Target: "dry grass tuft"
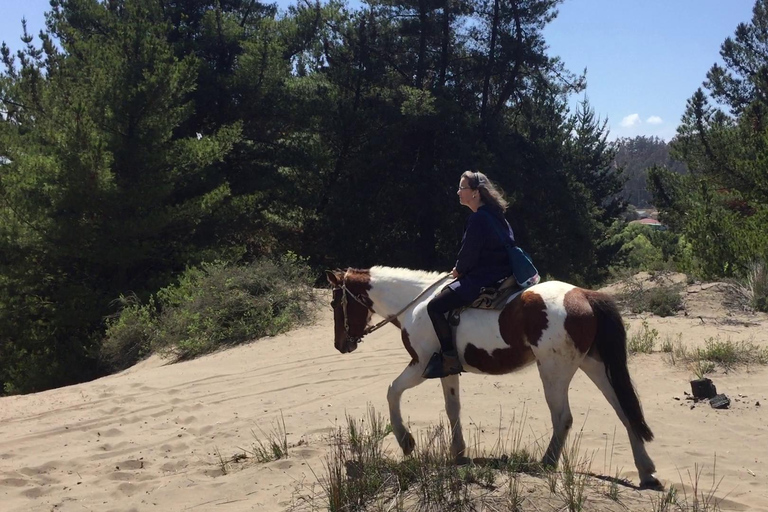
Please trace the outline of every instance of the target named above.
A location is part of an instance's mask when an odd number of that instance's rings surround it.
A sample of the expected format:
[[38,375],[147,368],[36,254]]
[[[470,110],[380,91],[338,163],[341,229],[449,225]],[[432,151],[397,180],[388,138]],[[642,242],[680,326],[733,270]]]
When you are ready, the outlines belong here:
[[[473,449],[477,452],[468,464],[456,465],[450,456],[450,429],[441,423],[420,433],[414,455],[400,459],[389,456],[381,445],[390,429],[370,406],[367,421],[348,418],[345,426],[336,428],[330,437],[331,449],[325,460],[322,472],[310,489],[300,484],[291,511],[326,511],[337,512],[368,511],[396,512],[411,511],[566,511],[573,512],[595,510],[615,512],[630,510],[693,512],[718,510],[720,499],[715,497],[720,482],[706,490],[700,484],[701,471],[698,467],[690,477],[691,485],[662,492],[646,490],[640,491],[619,477],[619,470],[613,469],[614,477],[592,474],[593,456],[581,452],[581,431],[566,445],[559,469],[544,468],[534,460],[540,451],[522,448],[520,433],[525,421],[512,425],[504,438],[501,433],[489,451],[480,449],[479,437]],[[505,451],[514,447],[512,454]]]

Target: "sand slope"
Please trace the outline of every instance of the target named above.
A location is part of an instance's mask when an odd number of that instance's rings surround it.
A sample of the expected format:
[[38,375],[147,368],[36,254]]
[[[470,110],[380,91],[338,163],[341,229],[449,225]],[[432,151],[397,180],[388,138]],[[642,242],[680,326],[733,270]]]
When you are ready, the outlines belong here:
[[[328,433],[348,415],[362,419],[369,404],[385,415],[387,386],[410,361],[393,326],[373,333],[356,353],[342,356],[333,349],[331,313],[324,309],[315,325],[185,363],[166,365],[159,357],[152,358],[123,373],[83,384],[32,395],[0,398],[0,509],[5,511],[40,510],[280,511],[289,507],[299,494],[310,492],[322,471]],[[757,366],[712,376],[718,389],[733,400],[730,410],[714,410],[704,403],[694,405],[683,396],[693,375],[686,367],[668,365],[661,354],[633,356],[630,369],[656,440],[648,447],[664,483],[690,484],[688,474],[700,469],[702,487],[711,488],[714,462],[723,510],[768,510],[768,368]],[[502,431],[523,423],[525,443],[547,443],[551,425],[535,366],[506,377],[465,375],[462,379],[463,418],[468,441],[492,445]],[[583,428],[581,448],[593,456],[593,472],[638,481],[624,429],[596,388],[579,371],[570,388],[575,432]],[[683,343],[693,346],[713,336],[768,346],[767,315],[731,315],[700,290],[688,293],[687,316],[647,319],[663,336],[682,334]],[[226,458],[253,446],[256,435],[273,430],[282,413],[287,428],[290,458],[265,464],[246,461],[222,475],[216,451]],[[403,411],[417,433],[444,418],[439,382],[428,382],[404,395]],[[627,315],[633,330],[645,317]],[[386,442],[394,450],[396,444],[390,435]]]

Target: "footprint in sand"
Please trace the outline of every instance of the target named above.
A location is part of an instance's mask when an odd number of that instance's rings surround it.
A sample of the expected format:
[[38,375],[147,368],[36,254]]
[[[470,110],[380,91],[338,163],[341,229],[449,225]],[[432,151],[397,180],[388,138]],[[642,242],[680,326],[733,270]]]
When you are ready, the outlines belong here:
[[130,497],[149,488],[149,484],[135,484],[127,482],[123,482],[117,488],[119,492],[113,492],[112,496],[119,498],[127,496]]
[[192,423],[196,421],[196,417],[194,416],[189,416],[187,417],[182,419],[178,419],[177,418],[176,423],[184,425],[187,425]]
[[0,479],[0,486],[17,487],[23,487],[28,486],[30,482],[24,479],[18,478],[6,478],[4,479]]
[[136,475],[132,473],[129,473],[121,471],[116,471],[107,475],[107,479],[115,481],[121,481],[130,482],[136,480]]
[[175,453],[184,452],[188,450],[188,444],[181,442],[179,443],[166,443],[160,447],[164,452],[169,453]]
[[300,448],[302,449],[297,449],[292,452],[296,458],[300,459],[304,459],[311,458],[321,455],[325,453],[323,449],[304,448]]
[[274,463],[272,467],[282,470],[287,470],[293,467],[294,466],[294,462],[289,460],[281,460]]
[[129,459],[115,464],[116,468],[120,470],[134,470],[143,469],[147,468],[149,464],[143,460]]
[[205,426],[198,429],[190,429],[187,431],[194,435],[198,436],[202,436],[207,434],[213,430],[215,430],[213,426],[207,425],[209,426]]
[[48,473],[53,470],[56,470],[60,463],[50,461],[36,467],[27,467],[19,469],[18,472],[28,476],[34,477]]
[[123,433],[120,429],[112,428],[104,431],[100,431],[101,436],[104,437],[114,437],[122,435]]
[[188,461],[184,459],[173,462],[168,462],[164,464],[160,467],[161,471],[166,472],[177,472],[186,469],[188,466]]
[[334,429],[331,427],[323,427],[325,428],[320,428],[308,430],[306,433],[307,435],[318,434],[326,434]]
[[38,498],[44,495],[50,491],[50,487],[46,488],[38,486],[22,491],[21,494],[29,498]]

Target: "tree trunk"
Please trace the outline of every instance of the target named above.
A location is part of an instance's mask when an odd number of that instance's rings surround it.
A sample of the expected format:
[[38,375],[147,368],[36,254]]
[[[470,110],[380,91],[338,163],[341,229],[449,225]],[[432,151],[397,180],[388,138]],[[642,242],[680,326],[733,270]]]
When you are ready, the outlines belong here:
[[491,26],[491,34],[489,46],[488,60],[486,66],[484,80],[480,114],[481,120],[481,129],[482,139],[485,140],[487,132],[487,127],[486,110],[487,108],[491,77],[495,63],[495,48],[499,22],[500,0],[494,0],[493,16]]

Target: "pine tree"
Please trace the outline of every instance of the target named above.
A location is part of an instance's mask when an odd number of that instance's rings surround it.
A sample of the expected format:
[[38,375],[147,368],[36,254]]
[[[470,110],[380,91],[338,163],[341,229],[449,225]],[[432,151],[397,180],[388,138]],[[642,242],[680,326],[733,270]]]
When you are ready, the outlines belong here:
[[[735,38],[727,38],[720,49],[726,67],[713,65],[703,86],[717,103],[713,106],[704,90],[699,88],[690,99],[676,136],[671,145],[673,156],[685,162],[691,174],[682,179],[673,179],[666,173],[656,170],[650,176],[657,202],[666,209],[662,213],[681,229],[699,257],[701,270],[706,276],[737,275],[745,272],[755,261],[768,259],[768,239],[765,235],[765,224],[768,219],[768,173],[764,164],[768,150],[768,127],[764,121],[768,106],[768,84],[765,80],[768,63],[766,59],[768,44],[768,1],[758,0],[755,4],[751,23],[742,23],[736,28]],[[727,105],[729,112],[723,111],[717,104]]]
[[[112,1],[103,4],[93,0],[74,0],[64,3],[54,2],[43,38],[43,52],[30,47],[22,53],[18,69],[8,51],[4,51],[3,101],[8,111],[0,133],[4,162],[0,184],[2,195],[0,253],[8,255],[0,268],[1,333],[3,338],[0,377],[8,391],[26,391],[77,381],[97,374],[95,357],[104,315],[111,312],[110,302],[129,290],[141,295],[166,282],[174,272],[199,259],[205,248],[193,243],[196,227],[219,208],[230,193],[226,181],[215,185],[201,180],[229,151],[239,135],[236,127],[224,127],[203,137],[177,137],[174,132],[193,112],[187,96],[194,90],[197,62],[194,57],[177,60],[166,40],[167,25],[163,22],[158,3],[150,0]],[[61,49],[50,43],[55,37]]]

